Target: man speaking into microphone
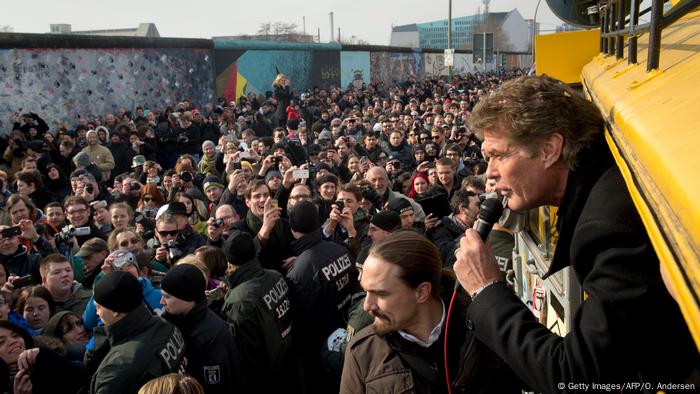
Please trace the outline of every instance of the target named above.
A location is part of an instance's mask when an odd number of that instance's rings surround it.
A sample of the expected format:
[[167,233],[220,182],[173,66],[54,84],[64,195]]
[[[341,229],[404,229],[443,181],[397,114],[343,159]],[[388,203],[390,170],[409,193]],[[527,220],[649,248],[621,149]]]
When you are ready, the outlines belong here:
[[466,315],[478,338],[501,357],[534,392],[558,393],[577,386],[568,383],[684,382],[698,365],[698,353],[677,305],[668,293],[661,279],[658,260],[621,175],[605,142],[603,119],[595,106],[561,83],[548,77],[522,77],[504,84],[496,94],[482,99],[471,114],[470,126],[483,140],[482,150],[488,162],[487,177],[495,179],[497,192],[507,198],[510,210],[521,211],[547,205],[558,206],[557,229],[560,235],[547,277],[570,264],[588,297],[575,313],[569,335],[559,337],[537,322],[529,310],[504,283],[493,253],[474,230],[468,230],[461,241],[454,270],[462,286],[474,299]]

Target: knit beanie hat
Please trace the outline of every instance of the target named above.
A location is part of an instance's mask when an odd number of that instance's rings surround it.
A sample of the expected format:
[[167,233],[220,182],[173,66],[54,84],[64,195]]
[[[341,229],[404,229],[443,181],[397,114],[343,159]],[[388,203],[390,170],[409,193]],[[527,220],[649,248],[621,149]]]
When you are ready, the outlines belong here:
[[282,179],[282,176],[280,172],[276,170],[271,170],[267,172],[265,176],[265,182],[267,182],[273,177],[277,177],[281,179]]
[[399,214],[399,215],[409,210],[413,210],[413,207],[407,199],[403,198],[397,198],[389,203],[389,209]]
[[171,295],[184,301],[192,302],[196,302],[204,298],[206,287],[205,278],[200,269],[190,264],[178,264],[171,268],[166,274],[162,280],[161,285],[161,289]]
[[382,211],[375,214],[370,221],[370,223],[376,226],[385,231],[391,232],[399,228],[401,224],[401,220],[399,214],[393,211]]
[[246,232],[242,232],[238,230],[234,230],[225,241],[223,245],[223,251],[229,263],[238,266],[242,265],[247,262],[252,260],[257,256],[256,243],[255,243],[252,235]]
[[86,167],[90,165],[91,164],[91,160],[89,155],[85,152],[82,151],[75,155],[73,159],[77,167]]
[[95,303],[115,312],[127,313],[130,312],[140,305],[143,301],[142,287],[138,281],[132,274],[122,271],[115,271],[103,277],[95,287],[94,296]]
[[310,233],[320,228],[318,209],[317,209],[316,205],[309,201],[304,201],[294,205],[289,214],[289,219],[291,230],[306,234]]
[[209,188],[214,187],[219,187],[223,190],[225,188],[222,182],[218,177],[214,176],[209,176],[205,178],[204,179],[202,184],[203,186],[203,190],[206,192]]
[[202,143],[202,149],[203,151],[205,147],[209,146],[213,148],[217,147],[216,146],[211,140],[206,140],[206,141]]

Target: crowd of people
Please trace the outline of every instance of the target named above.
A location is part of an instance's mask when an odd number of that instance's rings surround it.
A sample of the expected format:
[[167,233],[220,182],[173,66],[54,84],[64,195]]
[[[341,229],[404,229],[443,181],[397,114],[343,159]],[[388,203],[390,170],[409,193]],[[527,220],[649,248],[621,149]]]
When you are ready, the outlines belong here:
[[419,392],[517,392],[528,387],[547,392],[502,349],[489,343],[466,316],[478,294],[490,292],[512,271],[513,232],[496,223],[488,242],[496,270],[450,300],[457,277],[465,285],[469,230],[477,219],[480,202],[495,194],[497,181],[486,169],[512,155],[508,147],[498,150],[488,143],[489,162],[482,155],[484,134],[470,129],[472,111],[480,101],[489,100],[506,80],[530,81],[521,70],[490,73],[382,84],[295,92],[286,77],[279,74],[266,96],[250,94],[228,102],[222,97],[215,103],[182,102],[162,110],[143,106],[102,116],[86,115],[75,124],[50,126],[38,113],[16,113],[16,123],[2,144],[4,167],[0,172],[0,389],[17,393],[89,392],[94,393],[152,392],[176,385],[191,387],[194,392],[252,392],[349,393],[412,390]]

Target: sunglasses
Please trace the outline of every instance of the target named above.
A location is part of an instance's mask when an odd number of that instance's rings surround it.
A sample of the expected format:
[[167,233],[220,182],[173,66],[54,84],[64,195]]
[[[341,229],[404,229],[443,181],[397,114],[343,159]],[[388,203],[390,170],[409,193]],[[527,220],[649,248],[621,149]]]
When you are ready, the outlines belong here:
[[154,201],[154,198],[149,196],[147,196],[143,198],[144,203],[145,202],[149,202]]
[[165,231],[161,230],[157,230],[159,235],[164,236],[170,236],[174,237],[178,235],[179,234],[179,230],[175,229],[177,230]]
[[135,245],[139,244],[140,240],[136,238],[132,238],[129,240],[125,240],[119,243],[119,246],[123,248],[128,247],[129,244]]

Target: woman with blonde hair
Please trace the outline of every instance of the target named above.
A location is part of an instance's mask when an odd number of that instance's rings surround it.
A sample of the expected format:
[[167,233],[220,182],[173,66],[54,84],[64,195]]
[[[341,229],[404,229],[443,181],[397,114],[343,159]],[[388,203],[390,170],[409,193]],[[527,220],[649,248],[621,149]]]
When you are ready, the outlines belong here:
[[204,394],[204,390],[199,382],[191,376],[182,374],[171,373],[151,380],[144,385],[138,392],[138,394]]
[[275,113],[275,117],[277,124],[272,126],[279,127],[286,127],[287,117],[286,108],[290,105],[293,94],[290,87],[288,78],[283,74],[278,74],[272,84],[274,91],[273,97],[276,101],[277,105]]

